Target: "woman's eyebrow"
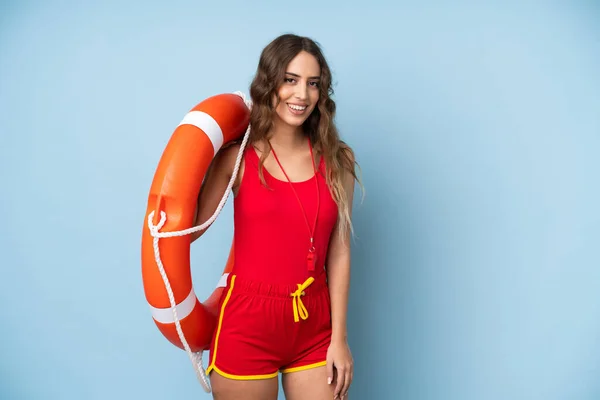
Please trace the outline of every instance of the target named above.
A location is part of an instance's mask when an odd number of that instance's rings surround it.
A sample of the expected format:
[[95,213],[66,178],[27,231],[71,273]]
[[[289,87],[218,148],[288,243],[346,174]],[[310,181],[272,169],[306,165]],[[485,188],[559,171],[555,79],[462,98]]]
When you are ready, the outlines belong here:
[[[286,75],[289,75],[300,78],[300,75],[290,72],[286,72]],[[310,77],[307,79],[320,79],[320,76],[312,76],[314,77]]]

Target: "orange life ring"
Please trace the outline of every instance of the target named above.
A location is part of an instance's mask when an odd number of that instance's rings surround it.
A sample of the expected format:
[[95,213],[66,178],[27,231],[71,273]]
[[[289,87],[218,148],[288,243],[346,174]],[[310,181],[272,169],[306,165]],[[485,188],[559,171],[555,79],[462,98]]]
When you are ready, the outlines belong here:
[[[190,266],[190,239],[186,231],[192,230],[199,191],[208,168],[215,155],[224,144],[248,134],[250,111],[242,94],[232,93],[217,95],[206,99],[193,108],[174,131],[159,161],[149,193],[141,245],[141,256],[143,285],[146,299],[150,306],[154,322],[162,334],[174,345],[189,352],[201,352],[208,349],[216,326],[218,315],[217,307],[227,276],[233,265],[233,243],[221,280],[212,294],[203,302],[198,301],[193,288]],[[222,207],[231,188],[233,177],[221,205]],[[176,233],[170,237],[167,233]]]

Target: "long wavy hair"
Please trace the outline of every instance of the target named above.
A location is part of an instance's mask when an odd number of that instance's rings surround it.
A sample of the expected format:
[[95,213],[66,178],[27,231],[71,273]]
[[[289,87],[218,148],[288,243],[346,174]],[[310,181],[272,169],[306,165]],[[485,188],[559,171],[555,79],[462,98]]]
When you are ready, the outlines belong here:
[[[309,38],[286,33],[275,39],[265,47],[261,54],[255,76],[251,84],[250,93],[253,104],[250,118],[251,130],[249,141],[251,145],[260,141],[270,139],[275,111],[272,98],[280,100],[277,95],[279,87],[284,83],[286,67],[302,50],[316,57],[320,67],[319,101],[317,105],[302,126],[304,133],[309,136],[316,153],[324,157],[327,168],[326,181],[332,196],[338,207],[338,221],[341,235],[344,239],[349,230],[353,232],[347,195],[343,183],[343,170],[347,170],[360,185],[355,168],[356,163],[352,149],[341,140],[334,122],[336,105],[333,99],[332,76],[331,71],[318,43]],[[260,179],[266,186],[262,167],[269,152],[265,151],[261,155],[259,169]]]

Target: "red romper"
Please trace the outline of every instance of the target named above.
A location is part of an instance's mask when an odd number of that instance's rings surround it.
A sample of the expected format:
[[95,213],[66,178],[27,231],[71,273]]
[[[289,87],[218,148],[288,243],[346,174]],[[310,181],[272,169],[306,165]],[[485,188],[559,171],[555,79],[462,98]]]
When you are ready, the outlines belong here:
[[325,263],[330,237],[337,219],[337,206],[330,194],[325,179],[325,164],[322,157],[315,176],[306,181],[292,183],[305,211],[309,224],[313,226],[317,209],[316,179],[319,186],[320,200],[318,217],[314,233],[314,244],[316,251],[316,263],[313,271],[308,270],[307,255],[310,244],[310,233],[302,210],[289,182],[276,179],[263,167],[263,173],[268,187],[263,186],[258,173],[259,157],[251,145],[244,154],[245,167],[239,190],[234,202],[234,239],[235,263],[220,301],[220,312],[217,329],[211,343],[208,373],[213,371],[232,379],[263,379],[276,377],[279,371],[286,373],[325,365],[331,337],[331,318],[329,293],[326,278]]

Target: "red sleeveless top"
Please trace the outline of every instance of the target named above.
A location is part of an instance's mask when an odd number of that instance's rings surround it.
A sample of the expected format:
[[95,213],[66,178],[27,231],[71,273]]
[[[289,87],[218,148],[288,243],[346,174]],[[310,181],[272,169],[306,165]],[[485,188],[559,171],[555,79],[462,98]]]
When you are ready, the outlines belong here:
[[275,178],[263,167],[263,172],[267,187],[262,184],[258,172],[259,156],[251,145],[246,150],[244,156],[245,167],[238,193],[234,200],[234,252],[235,262],[232,273],[253,280],[281,284],[296,284],[304,282],[311,275],[317,281],[325,278],[325,264],[330,238],[338,216],[337,205],[331,195],[325,179],[325,163],[322,156],[317,169],[317,174],[305,181],[292,183],[306,213],[306,216],[312,228],[317,210],[317,195],[315,178],[319,186],[320,201],[318,218],[314,234],[314,244],[317,256],[314,271],[309,271],[307,264],[307,256],[310,245],[310,233],[302,209],[288,181]]

